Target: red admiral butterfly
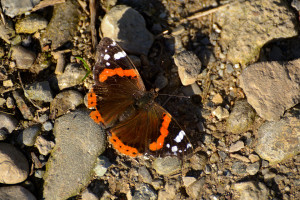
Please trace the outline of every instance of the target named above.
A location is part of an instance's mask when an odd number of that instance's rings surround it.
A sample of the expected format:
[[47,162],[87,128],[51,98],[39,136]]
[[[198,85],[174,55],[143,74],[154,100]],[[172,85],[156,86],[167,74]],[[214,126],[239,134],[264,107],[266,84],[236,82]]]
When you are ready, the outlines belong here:
[[178,124],[166,110],[153,101],[157,95],[153,90],[147,92],[139,73],[127,55],[116,42],[109,38],[103,38],[97,47],[96,63],[93,70],[94,79],[95,83],[88,94],[88,107],[96,109],[89,114],[95,122],[103,125],[110,132],[109,141],[117,151],[126,155],[133,157],[144,154],[161,155],[181,155],[190,153],[192,150],[192,146],[187,138],[185,133]]

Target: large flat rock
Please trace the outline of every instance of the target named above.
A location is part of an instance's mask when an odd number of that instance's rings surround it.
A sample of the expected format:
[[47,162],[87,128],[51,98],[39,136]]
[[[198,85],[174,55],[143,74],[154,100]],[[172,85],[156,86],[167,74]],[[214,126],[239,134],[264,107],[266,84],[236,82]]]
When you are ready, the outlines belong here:
[[273,62],[266,62],[258,63],[251,65],[245,69],[243,71],[240,77],[240,85],[243,89],[247,97],[247,100],[260,116],[265,119],[270,121],[275,120],[279,120],[285,111],[286,110],[292,107],[300,102],[300,59],[285,63]]

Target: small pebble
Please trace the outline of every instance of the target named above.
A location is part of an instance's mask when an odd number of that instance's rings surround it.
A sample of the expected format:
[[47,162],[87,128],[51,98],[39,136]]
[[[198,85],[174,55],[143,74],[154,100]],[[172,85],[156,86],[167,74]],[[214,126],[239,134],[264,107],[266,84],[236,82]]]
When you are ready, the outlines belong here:
[[242,141],[237,141],[237,142],[231,145],[229,149],[229,152],[236,152],[242,149],[243,147],[244,149],[244,142]]
[[144,183],[146,183],[151,184],[152,182],[152,177],[150,173],[146,167],[144,166],[143,166],[139,168],[138,171],[139,176],[141,177]]
[[249,157],[249,158],[252,163],[256,162],[260,160],[259,156],[254,154],[250,154]]
[[232,166],[231,167],[231,172],[236,175],[244,175],[248,172],[246,170],[247,166],[242,162],[234,162]]
[[258,162],[254,162],[256,163],[251,164],[248,166],[247,166],[246,170],[250,175],[254,175],[258,172],[260,167],[260,163]]
[[5,114],[7,113],[1,113],[0,111],[0,129],[4,129],[8,131],[10,133],[17,127],[18,121],[11,115]]
[[55,145],[54,142],[46,140],[44,137],[40,136],[38,136],[36,140],[35,146],[37,147],[40,153],[40,154],[45,155],[45,156],[49,154],[52,149],[53,149]]
[[3,106],[6,102],[6,100],[5,99],[0,97],[0,106]]
[[35,177],[38,178],[42,179],[45,172],[44,170],[38,169],[37,169],[34,174]]
[[41,132],[41,126],[39,125],[34,125],[29,127],[25,129],[24,130],[22,134],[20,134],[20,138],[23,144],[27,146],[33,146],[35,143],[36,139]]
[[189,186],[197,180],[195,177],[186,176],[182,178],[183,182],[185,187],[188,187]]
[[224,119],[229,117],[229,111],[227,109],[223,108],[220,106],[219,106],[214,110],[213,109],[212,114],[218,118],[220,120]]
[[94,169],[95,173],[97,177],[101,177],[107,172],[108,168],[112,165],[110,161],[109,161],[107,157],[103,156],[99,156],[97,159],[95,168]]
[[52,125],[51,121],[45,121],[47,122],[43,123],[43,129],[46,131],[51,131],[53,128],[53,123]]
[[0,129],[0,141],[2,141],[6,139],[8,134],[10,134],[4,129]]
[[158,174],[163,175],[168,175],[173,174],[179,171],[180,171],[181,167],[181,163],[179,159],[176,157],[172,157],[169,156],[161,158],[156,158],[153,163],[153,166],[152,166],[156,171]]
[[6,87],[13,87],[13,84],[12,80],[8,79],[10,80],[6,80],[2,82],[3,86]]
[[6,100],[6,104],[7,108],[9,108],[10,109],[15,107],[15,103],[13,98],[12,97],[8,97]]

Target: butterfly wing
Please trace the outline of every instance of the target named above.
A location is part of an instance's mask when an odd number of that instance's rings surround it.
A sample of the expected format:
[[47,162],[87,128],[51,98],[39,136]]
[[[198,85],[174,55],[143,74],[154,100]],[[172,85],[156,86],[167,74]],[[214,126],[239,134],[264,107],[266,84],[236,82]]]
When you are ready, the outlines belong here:
[[128,107],[134,103],[135,99],[143,95],[145,91],[145,87],[139,74],[139,73],[124,51],[120,48],[116,42],[109,38],[103,38],[97,47],[96,59],[96,63],[93,70],[94,80],[95,84],[88,94],[88,107],[96,109],[90,113],[93,120],[98,123],[102,123],[106,127],[110,126],[119,118],[121,114],[128,110]]
[[167,111],[153,101],[150,101],[151,105],[146,109],[137,109],[136,103],[146,92],[145,87],[138,72],[124,51],[112,40],[108,38],[103,38],[97,48],[96,63],[94,69],[94,79],[95,83],[88,95],[88,108],[96,108],[90,115],[95,122],[103,124],[108,129],[111,135],[109,139],[115,149],[124,154],[134,157],[145,153],[155,155],[180,155],[191,152],[192,148],[190,143],[185,135],[185,133]]

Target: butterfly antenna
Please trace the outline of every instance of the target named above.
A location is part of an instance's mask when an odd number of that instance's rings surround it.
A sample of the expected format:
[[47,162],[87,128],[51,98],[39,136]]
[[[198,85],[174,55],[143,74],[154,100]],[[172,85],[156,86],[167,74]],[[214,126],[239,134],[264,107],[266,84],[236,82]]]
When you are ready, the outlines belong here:
[[164,103],[163,102],[162,106],[165,106],[169,100],[173,97],[183,98],[187,98],[190,99],[190,96],[178,95],[164,94],[158,93],[158,95],[164,96],[168,96],[168,97]]

